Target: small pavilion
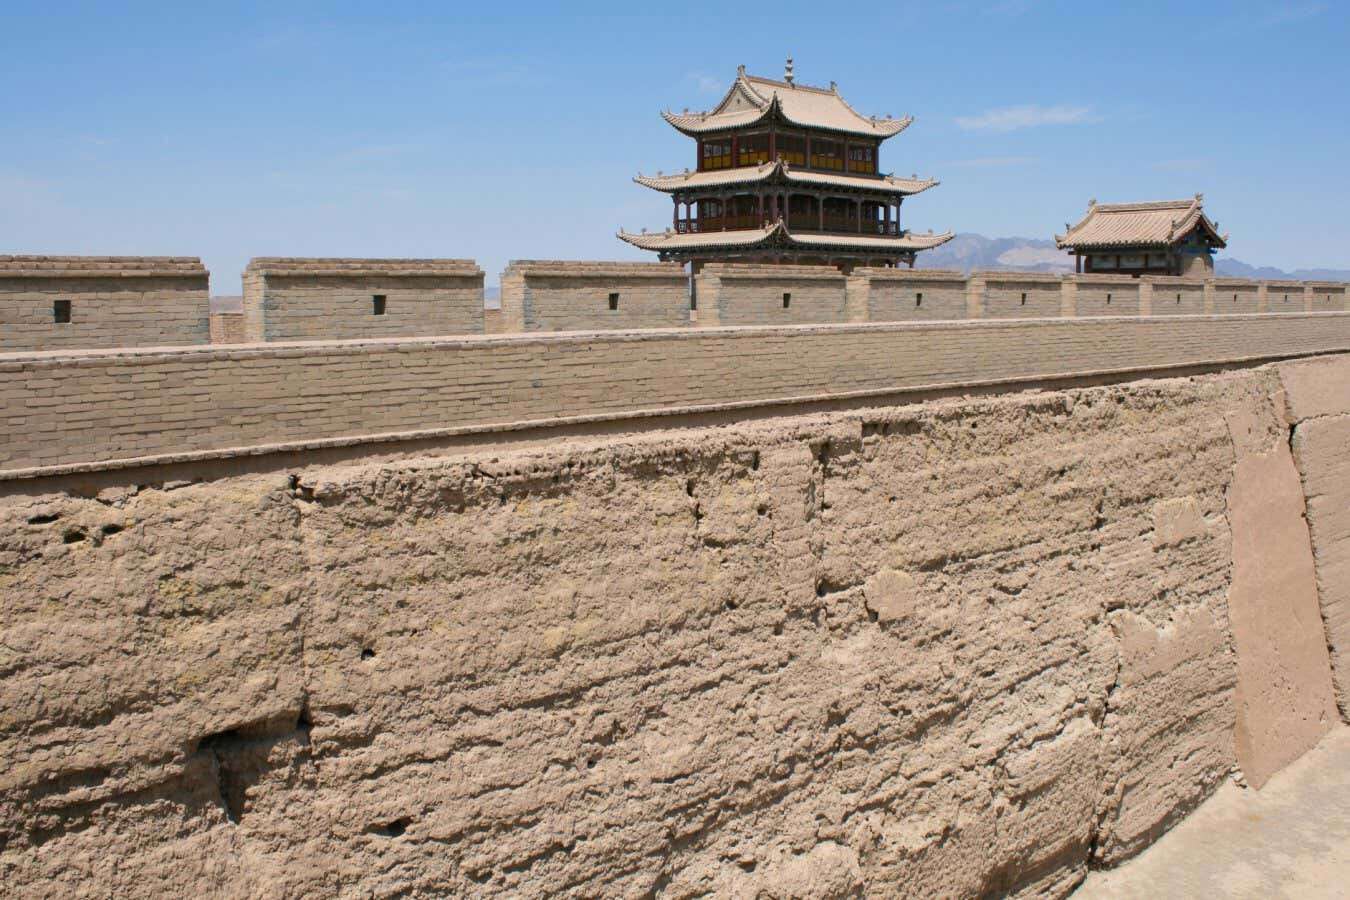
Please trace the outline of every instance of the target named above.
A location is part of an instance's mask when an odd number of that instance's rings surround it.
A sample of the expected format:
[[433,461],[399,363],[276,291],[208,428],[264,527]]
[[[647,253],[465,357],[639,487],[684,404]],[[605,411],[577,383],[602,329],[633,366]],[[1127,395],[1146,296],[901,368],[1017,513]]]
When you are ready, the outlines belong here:
[[1214,274],[1214,251],[1227,247],[1227,236],[1219,234],[1218,225],[1207,217],[1203,209],[1203,195],[1197,194],[1188,200],[1114,204],[1101,204],[1090,200],[1086,216],[1075,226],[1066,225],[1066,233],[1056,236],[1057,247],[1072,252],[1078,273],[1148,274],[1201,276]]

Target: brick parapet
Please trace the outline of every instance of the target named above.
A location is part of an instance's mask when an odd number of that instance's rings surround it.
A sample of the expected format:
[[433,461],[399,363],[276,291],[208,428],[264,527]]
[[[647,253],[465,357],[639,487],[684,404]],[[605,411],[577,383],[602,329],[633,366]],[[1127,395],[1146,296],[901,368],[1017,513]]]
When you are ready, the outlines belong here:
[[284,449],[418,439],[446,435],[898,393],[1240,363],[1350,350],[1350,313],[1298,313],[1274,316],[1158,317],[645,330],[567,335],[517,335],[244,345],[223,347],[0,354],[0,413],[11,426],[0,436],[0,477],[11,478],[175,460],[258,454]]

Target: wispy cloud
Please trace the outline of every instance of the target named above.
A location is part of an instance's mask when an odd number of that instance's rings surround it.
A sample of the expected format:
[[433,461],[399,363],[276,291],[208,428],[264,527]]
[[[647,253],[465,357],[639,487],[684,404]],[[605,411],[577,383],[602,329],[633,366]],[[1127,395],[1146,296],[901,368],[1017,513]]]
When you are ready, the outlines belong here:
[[1011,16],[1018,16],[1026,14],[1036,5],[1037,0],[999,0],[987,7],[987,12],[994,15]]
[[967,131],[1007,132],[1048,125],[1077,124],[1101,120],[1093,112],[1092,107],[1063,105],[1047,106],[1029,104],[989,110],[979,115],[955,118],[957,125]]
[[1263,15],[1259,17],[1259,23],[1266,26],[1273,26],[1301,22],[1319,16],[1329,8],[1327,3],[1303,3],[1301,4],[1287,4],[1275,9],[1270,10]]
[[699,72],[692,72],[685,75],[685,80],[692,83],[699,94],[720,94],[726,90],[726,79],[713,76]]
[[1184,172],[1204,170],[1213,164],[1211,160],[1202,158],[1190,158],[1188,159],[1180,159],[1162,160],[1153,164],[1152,168],[1158,171]]
[[1003,157],[983,157],[945,162],[942,168],[1000,168],[1013,167],[1031,164],[1039,161],[1036,157],[1022,156],[1007,156]]

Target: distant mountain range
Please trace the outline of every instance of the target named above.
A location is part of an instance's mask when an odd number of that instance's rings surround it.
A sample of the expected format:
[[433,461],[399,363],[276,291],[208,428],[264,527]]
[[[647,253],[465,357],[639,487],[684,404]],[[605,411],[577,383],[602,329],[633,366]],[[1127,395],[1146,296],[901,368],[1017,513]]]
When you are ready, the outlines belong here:
[[[961,233],[942,246],[919,254],[917,267],[961,270],[992,269],[1045,272],[1072,272],[1074,268],[1073,258],[1056,248],[1053,241],[1022,238],[989,238],[975,233]],[[1222,276],[1261,279],[1285,279],[1350,281],[1350,269],[1299,269],[1291,272],[1267,266],[1258,267],[1235,259],[1220,257],[1216,259],[1216,273]]]

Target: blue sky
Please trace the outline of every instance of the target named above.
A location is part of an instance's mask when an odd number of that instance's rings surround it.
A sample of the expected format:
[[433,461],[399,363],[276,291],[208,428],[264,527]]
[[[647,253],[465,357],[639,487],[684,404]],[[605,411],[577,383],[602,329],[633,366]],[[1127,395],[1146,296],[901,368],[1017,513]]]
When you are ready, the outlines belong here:
[[670,200],[631,182],[631,175],[693,164],[693,144],[658,118],[661,108],[705,109],[716,102],[740,65],[777,78],[790,51],[802,83],[839,82],[841,93],[864,114],[915,115],[915,125],[882,147],[882,170],[938,176],[943,184],[904,205],[907,227],[1045,238],[1082,214],[1087,202],[1173,198],[1204,191],[1208,210],[1232,236],[1229,254],[1256,265],[1350,267],[1350,165],[1350,9],[1343,3],[1086,3],[1024,0],[856,4],[772,2],[628,3],[243,4],[219,10],[179,4],[6,3],[0,11],[0,79],[7,97],[0,132],[0,252],[201,255],[213,273],[213,293],[234,293],[248,257],[264,255],[476,257],[493,283],[510,258],[648,258],[614,239],[616,228],[665,227]]

